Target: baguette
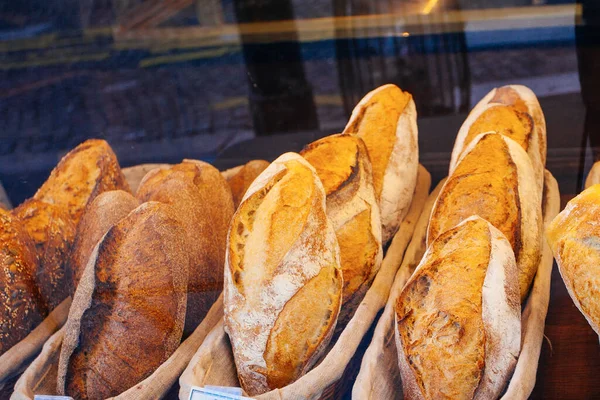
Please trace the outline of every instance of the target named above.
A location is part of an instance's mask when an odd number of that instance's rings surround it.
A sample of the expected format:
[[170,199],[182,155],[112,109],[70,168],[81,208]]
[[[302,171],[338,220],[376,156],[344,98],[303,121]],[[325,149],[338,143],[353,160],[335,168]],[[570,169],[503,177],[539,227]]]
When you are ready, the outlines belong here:
[[531,160],[535,175],[535,180],[541,193],[543,186],[544,172],[546,160],[546,124],[542,110],[535,94],[527,87],[520,85],[509,85],[494,89],[485,96],[473,109],[459,130],[452,153],[450,167],[450,175],[454,169],[461,155],[470,142],[479,134],[491,131],[502,134],[516,141],[528,154]]
[[382,240],[385,244],[393,237],[408,210],[416,184],[418,165],[418,143],[417,114],[414,102],[410,94],[401,90],[395,85],[389,84],[380,87],[370,92],[357,104],[343,133],[355,134],[363,139],[367,147],[372,165],[374,190],[379,204],[382,223]]
[[253,160],[235,169],[222,172],[222,174],[226,179],[232,192],[234,207],[237,209],[246,191],[257,176],[268,167],[269,163],[263,160]]
[[298,154],[286,153],[273,162],[250,186],[232,220],[227,245],[224,292],[224,312],[225,330],[230,338],[239,380],[245,391],[252,396],[290,384],[308,371],[324,352],[334,330],[340,308],[343,283],[340,267],[339,249],[333,227],[326,215],[324,189],[313,167]]
[[76,399],[105,399],[118,394],[133,386],[147,377],[174,352],[180,343],[185,318],[187,281],[190,263],[187,238],[179,233],[185,228],[177,213],[169,206],[156,202],[149,202],[141,205],[111,228],[94,249],[75,294],[67,322],[58,365],[57,384],[57,394],[71,396]]
[[74,294],[76,288],[94,247],[109,229],[119,221],[126,216],[139,205],[139,201],[127,192],[119,190],[105,192],[96,197],[85,210],[77,229],[77,235],[74,241],[67,265],[67,282],[70,290],[70,294]]
[[217,169],[204,162],[188,160],[168,168],[152,170],[143,179],[138,189],[137,198],[141,201],[158,201],[171,205],[185,223],[185,232],[191,245],[188,249],[192,262],[188,290],[188,302],[184,335],[186,337],[193,332],[203,319],[223,289],[223,273],[227,233],[234,210],[231,192],[227,183]]
[[431,243],[418,267],[405,286],[396,304],[395,334],[404,395],[406,399],[431,399],[435,398],[468,399],[498,399],[513,372],[520,349],[521,332],[519,290],[514,256],[510,244],[503,234],[486,221],[478,217],[471,217],[445,232]]
[[105,191],[120,189],[129,192],[129,188],[122,173],[116,157],[107,142],[103,140],[91,139],[81,144],[64,156],[51,173],[49,177],[34,195],[35,199],[58,206],[70,214],[73,222],[76,226],[85,208],[96,196]]
[[471,142],[460,159],[452,175],[448,177],[433,208],[428,229],[427,244],[430,245],[437,236],[456,225],[461,221],[473,215],[478,215],[490,222],[506,236],[514,250],[518,268],[521,300],[525,299],[538,267],[541,255],[542,239],[541,192],[532,184],[535,180],[531,161],[521,146],[509,138],[495,133],[481,134]]
[[600,336],[600,311],[598,287],[600,287],[600,230],[597,225],[600,217],[600,184],[596,184],[585,190],[569,202],[565,208],[552,222],[545,233],[551,247],[561,275],[569,294],[577,307],[582,313],[596,333]]
[[39,294],[34,277],[37,265],[34,246],[19,220],[13,216],[8,211],[0,210],[0,355],[27,336],[43,319],[46,315],[47,311]]
[[373,188],[371,166],[366,148],[362,139],[355,136],[342,134],[329,136],[312,143],[305,147],[301,154],[315,169],[325,189],[327,214],[333,225],[340,249],[341,268],[344,282],[342,311],[338,323],[349,320],[373,280],[381,265],[382,258],[381,229],[379,211]]
[[33,199],[29,199],[19,206],[13,212],[23,225],[25,230],[33,241],[36,255],[36,267],[34,278],[45,306],[50,311],[56,307],[69,295],[68,284],[66,277],[66,263],[75,235],[75,227],[69,214],[62,208]]

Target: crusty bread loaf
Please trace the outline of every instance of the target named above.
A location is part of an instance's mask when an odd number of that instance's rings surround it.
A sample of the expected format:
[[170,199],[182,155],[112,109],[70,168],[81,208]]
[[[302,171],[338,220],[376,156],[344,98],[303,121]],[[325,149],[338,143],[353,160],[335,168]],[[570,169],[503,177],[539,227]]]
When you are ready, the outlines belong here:
[[186,290],[189,267],[188,246],[186,235],[180,235],[185,226],[171,206],[155,202],[149,202],[141,205],[111,228],[96,246],[75,293],[67,322],[58,367],[57,390],[60,395],[66,394],[77,399],[104,399],[116,395],[133,386],[148,376],[173,353],[179,345],[182,335],[186,305]]
[[343,283],[340,267],[339,249],[333,227],[326,215],[324,189],[314,169],[298,154],[286,153],[273,162],[250,186],[233,218],[228,236],[224,291],[224,311],[225,329],[230,338],[240,383],[246,392],[252,396],[289,384],[307,372],[319,358],[329,341],[334,330],[340,308]]
[[519,290],[514,256],[510,244],[501,232],[480,217],[471,217],[445,232],[430,244],[421,262],[405,286],[396,304],[396,341],[404,395],[406,399],[497,399],[506,385],[515,367],[520,348],[521,332]]
[[564,209],[552,222],[545,233],[547,237],[566,287],[575,304],[585,317],[594,330],[600,335],[600,295],[598,289],[600,285],[600,228],[597,224],[600,220],[600,183],[590,187],[571,200]]
[[531,161],[522,147],[508,137],[498,134],[491,133],[478,136],[468,146],[452,174],[448,178],[441,191],[432,210],[427,239],[428,245],[439,235],[472,215],[478,215],[490,222],[505,235],[513,247],[518,265],[521,300],[525,298],[538,267],[541,254],[542,237],[541,192],[537,190]]
[[223,171],[222,173],[229,185],[233,196],[234,208],[238,207],[247,189],[257,176],[268,167],[269,162],[262,160],[253,160],[239,167],[233,168],[231,170]]
[[41,322],[47,313],[34,280],[34,276],[37,266],[34,246],[24,229],[21,222],[7,211],[0,209],[0,355],[24,338],[34,328]]
[[119,190],[105,192],[97,196],[89,205],[85,210],[77,228],[77,234],[72,247],[67,267],[67,281],[70,293],[73,294],[95,246],[109,229],[128,214],[139,205],[139,201],[127,192]]
[[301,154],[315,169],[324,187],[326,196],[327,215],[331,221],[335,230],[340,250],[341,267],[344,282],[342,311],[338,323],[347,319],[358,305],[379,269],[382,259],[381,230],[379,211],[373,188],[371,166],[366,148],[362,139],[353,135],[341,134],[329,136],[314,142],[305,147]]
[[223,273],[227,233],[234,210],[231,192],[227,183],[217,169],[204,162],[187,160],[179,164],[149,172],[138,188],[137,196],[140,201],[158,201],[171,205],[186,224],[185,231],[192,245],[188,249],[192,262],[188,291],[188,303],[184,336],[190,335],[202,320],[223,289]]
[[509,85],[494,89],[485,96],[473,109],[461,127],[457,136],[452,154],[450,169],[450,174],[452,173],[460,156],[471,141],[479,134],[492,131],[505,135],[514,140],[526,150],[531,160],[539,191],[542,192],[546,155],[546,125],[542,110],[535,94],[527,87],[520,85]]
[[66,277],[66,268],[67,260],[75,235],[75,227],[68,212],[63,208],[33,199],[29,199],[19,206],[13,212],[21,222],[26,231],[34,243],[37,261],[37,266],[34,277],[42,299],[47,309],[52,310],[57,306],[69,295],[68,284]]
[[409,207],[415,189],[418,166],[418,147],[417,114],[414,102],[410,94],[401,90],[397,86],[389,84],[380,87],[367,94],[356,106],[343,133],[356,134],[363,139],[367,147],[372,165],[374,189],[379,203],[382,223],[382,236],[384,244],[391,239],[397,230]]
[[136,193],[140,183],[146,174],[152,170],[160,168],[158,169],[167,168],[171,165],[165,164],[149,163],[151,164],[142,164],[129,167],[122,169],[123,175],[132,193]]
[[130,191],[122,173],[116,157],[107,142],[103,140],[91,139],[81,144],[64,156],[51,173],[49,177],[36,193],[34,198],[43,202],[57,205],[65,210],[70,214],[74,224],[77,224],[85,208],[96,196],[105,191],[118,189]]

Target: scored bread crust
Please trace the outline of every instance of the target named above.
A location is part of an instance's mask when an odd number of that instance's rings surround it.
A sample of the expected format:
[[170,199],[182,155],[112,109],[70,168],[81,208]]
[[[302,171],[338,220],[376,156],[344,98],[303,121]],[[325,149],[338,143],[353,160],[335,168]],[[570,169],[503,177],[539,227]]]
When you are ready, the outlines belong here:
[[[522,147],[510,138],[494,133],[484,133],[476,137],[467,147],[459,160],[454,172],[445,183],[432,209],[427,238],[428,245],[439,235],[454,224],[475,214],[487,219],[505,234],[513,246],[517,261],[519,276],[521,300],[525,299],[537,269],[541,255],[543,232],[541,210],[541,193],[533,183],[535,179],[530,159]],[[463,169],[485,167],[485,161],[470,155],[477,149],[497,159],[499,152],[506,152],[510,161],[505,170],[503,167],[493,168],[482,173],[472,173],[457,175]],[[513,185],[506,193],[495,194],[485,185],[502,177],[507,170],[516,170],[516,182],[504,182]],[[484,196],[497,198],[508,193],[514,195],[517,204],[483,201]],[[470,192],[461,192],[455,187],[470,181],[474,183],[481,183],[475,188],[471,188]],[[504,225],[510,219],[514,220],[514,226]],[[504,141],[503,146],[498,146],[498,136]],[[510,208],[516,208],[516,214]]]
[[37,267],[34,245],[19,220],[8,211],[0,209],[0,355],[27,336],[43,319],[47,313],[35,282],[34,275]]
[[[420,263],[405,286],[396,306],[395,325],[395,335],[404,396],[408,399],[429,399],[422,389],[427,385],[429,393],[444,393],[452,398],[481,399],[498,398],[514,370],[520,349],[521,334],[520,307],[515,259],[510,244],[501,232],[479,217],[473,216],[440,235],[428,248]],[[423,363],[421,357],[432,358],[428,361],[435,364],[447,380],[424,381],[427,377],[420,376],[413,363]],[[403,322],[405,318],[428,318],[428,314],[434,316],[423,338],[415,333],[415,324],[411,328]],[[409,356],[409,346],[415,344],[407,337],[410,328],[413,340],[429,340],[433,343],[420,355]],[[464,356],[469,344],[476,347],[466,354],[476,358],[468,363],[478,376],[454,377],[464,371],[460,358]],[[457,249],[469,253],[473,253],[473,257],[459,257],[456,265],[443,265],[447,256],[451,263]],[[444,267],[451,268],[450,280],[440,281],[437,270]],[[483,331],[482,337],[477,328],[469,330],[463,324],[476,325],[475,321],[469,313],[478,315],[479,325]],[[449,292],[458,298],[458,303],[448,303],[439,296]],[[474,282],[468,281],[475,272],[485,275]],[[456,358],[450,355],[438,359],[442,350],[447,353],[458,352]],[[461,236],[477,240],[467,246],[462,241]]]
[[326,196],[327,215],[333,224],[340,248],[342,274],[344,279],[343,306],[337,326],[349,319],[365,294],[381,265],[382,257],[381,228],[379,210],[373,187],[371,166],[366,147],[361,138],[345,134],[338,134],[323,138],[306,146],[301,154],[315,169],[325,188]]
[[[402,91],[396,86],[392,84],[386,84],[368,93],[355,107],[343,133],[357,135],[365,140],[373,167],[374,187],[379,204],[382,223],[382,240],[385,244],[393,237],[406,214],[410,205],[416,184],[419,159],[418,141],[417,113],[415,104],[410,94]],[[386,105],[383,97],[391,96],[404,103],[399,110],[390,111],[391,105]],[[389,142],[394,144],[389,155],[385,154],[384,146],[389,146]],[[377,109],[378,102],[383,106]],[[377,142],[378,136],[383,140]],[[391,131],[386,133],[386,128]]]
[[143,178],[136,195],[140,201],[158,201],[171,205],[182,219],[185,224],[185,232],[190,243],[188,250],[192,261],[188,290],[188,309],[184,334],[185,338],[194,331],[204,318],[222,290],[227,234],[234,209],[231,192],[227,183],[216,168],[204,162],[193,160],[184,160],[182,163],[151,171]]
[[136,208],[140,203],[134,196],[127,192],[119,190],[105,192],[97,196],[86,209],[77,228],[77,234],[74,241],[67,265],[67,281],[71,294],[74,294],[78,283],[93,250],[95,246],[109,229]]
[[497,109],[508,107],[519,113],[524,113],[530,117],[533,124],[533,129],[527,136],[525,140],[526,144],[524,147],[531,160],[535,175],[535,181],[541,194],[543,189],[544,173],[547,149],[546,128],[545,118],[538,100],[533,91],[522,85],[508,85],[499,88],[495,88],[486,95],[471,111],[461,127],[456,138],[451,157],[449,176],[453,172],[461,155],[464,151],[466,146],[465,141],[473,124],[485,113],[493,112]]
[[231,190],[235,209],[238,207],[246,191],[257,176],[268,167],[269,163],[264,160],[253,160],[243,165],[230,170],[225,171],[221,173],[228,183]]
[[57,378],[57,392],[61,395],[68,395],[78,399],[103,399],[117,395],[146,378],[176,350],[181,340],[186,310],[186,291],[189,268],[188,245],[184,236],[180,234],[184,224],[170,206],[157,202],[148,202],[141,205],[107,231],[93,251],[76,291],[65,327],[65,334],[59,358]]
[[250,186],[233,218],[228,236],[223,300],[225,329],[230,339],[240,382],[245,391],[252,396],[289,384],[308,371],[321,356],[333,333],[341,304],[342,280],[338,245],[333,227],[326,215],[325,194],[323,187],[313,167],[297,153],[286,153],[273,162]]
[[597,334],[600,335],[600,307],[598,303],[598,292],[593,289],[600,286],[600,229],[597,224],[600,219],[600,185],[596,184],[583,191],[566,205],[565,209],[557,215],[548,227],[545,233],[557,263],[559,271],[570,296],[577,307]]
[[37,260],[37,266],[34,277],[42,299],[48,311],[54,310],[69,294],[67,272],[67,260],[76,232],[75,227],[67,211],[60,207],[31,198],[23,203],[13,211],[22,224],[33,242]]
[[127,183],[118,163],[116,156],[105,140],[91,139],[82,143],[65,155],[53,170],[48,178],[35,194],[34,198],[60,207],[70,214],[74,224],[77,224],[85,208],[96,196],[105,191],[120,189],[130,191]]

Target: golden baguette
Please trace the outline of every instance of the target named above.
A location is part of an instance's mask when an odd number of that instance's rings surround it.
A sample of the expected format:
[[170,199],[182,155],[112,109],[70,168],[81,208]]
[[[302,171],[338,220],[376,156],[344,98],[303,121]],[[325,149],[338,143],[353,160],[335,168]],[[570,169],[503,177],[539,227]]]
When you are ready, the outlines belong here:
[[541,255],[542,236],[541,193],[534,184],[534,172],[529,157],[522,147],[508,137],[493,133],[480,135],[471,142],[460,159],[452,175],[448,177],[433,208],[428,229],[427,242],[428,246],[439,235],[472,215],[478,215],[491,223],[506,236],[514,250],[518,268],[521,300],[525,299],[538,267]]
[[333,227],[326,215],[325,191],[313,167],[298,154],[286,153],[273,162],[250,186],[233,218],[228,237],[223,301],[225,329],[229,336],[240,382],[245,391],[252,396],[290,384],[308,371],[317,361],[327,346],[335,327],[340,308],[343,283],[340,267],[339,249]]

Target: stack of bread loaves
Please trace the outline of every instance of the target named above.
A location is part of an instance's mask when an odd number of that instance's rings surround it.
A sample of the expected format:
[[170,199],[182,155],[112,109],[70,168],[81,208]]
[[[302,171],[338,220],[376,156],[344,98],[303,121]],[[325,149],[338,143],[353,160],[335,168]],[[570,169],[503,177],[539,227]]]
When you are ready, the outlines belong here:
[[404,394],[408,399],[427,399],[439,397],[470,399],[478,398],[493,399],[501,395],[514,371],[521,348],[521,304],[526,299],[540,263],[542,244],[542,195],[545,155],[545,125],[543,116],[535,95],[527,88],[520,86],[506,86],[492,91],[472,111],[460,130],[453,150],[449,177],[443,185],[431,211],[427,235],[427,251],[398,298],[395,307],[395,330],[398,359]]
[[327,137],[310,144],[300,154],[286,153],[277,159],[256,178],[244,195],[231,223],[227,247],[224,294],[225,329],[230,338],[239,380],[246,393],[253,396],[288,385],[309,371],[326,351],[337,325],[342,328],[352,316],[380,268],[383,254],[382,246],[395,234],[410,205],[416,183],[418,163],[416,112],[412,96],[393,85],[386,85],[370,93],[358,104],[344,133]]
[[35,195],[11,212],[1,210],[0,245],[2,255],[0,259],[0,305],[2,316],[0,320],[0,355],[24,338],[40,323],[45,316],[68,296],[67,271],[67,261],[81,216],[96,196],[106,191],[117,189],[129,190],[115,156],[105,140],[88,140],[77,147],[64,157]]

